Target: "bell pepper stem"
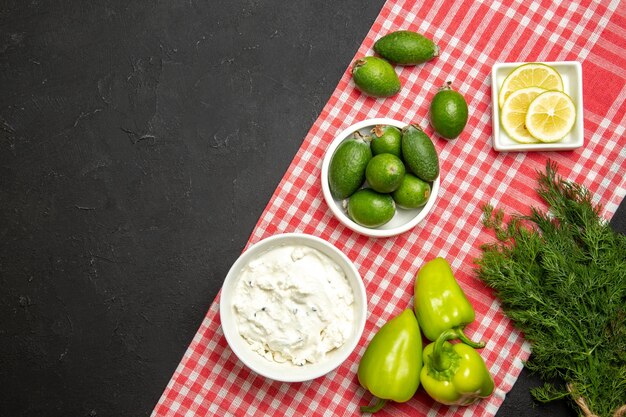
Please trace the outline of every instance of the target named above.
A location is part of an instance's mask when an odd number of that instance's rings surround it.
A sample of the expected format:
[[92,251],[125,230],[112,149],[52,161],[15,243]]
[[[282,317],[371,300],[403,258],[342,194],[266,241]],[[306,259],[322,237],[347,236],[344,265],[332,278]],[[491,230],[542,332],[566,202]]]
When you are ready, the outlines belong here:
[[360,409],[362,413],[375,413],[380,410],[385,406],[387,400],[379,398],[377,398],[377,402],[374,404],[370,406],[361,406]]
[[[485,347],[485,341],[475,342],[468,338],[463,331],[463,328],[459,327],[457,327],[452,329],[455,333],[453,338],[457,338],[463,342],[464,343],[475,349],[480,349]],[[451,339],[446,339],[449,340]]]
[[483,341],[479,342],[474,342],[465,335],[462,327],[455,327],[442,332],[435,342],[432,359],[433,365],[437,370],[442,371],[447,370],[451,365],[450,356],[444,353],[444,343],[449,340],[458,339],[464,343],[475,349],[483,348],[485,344]]
[[434,368],[440,371],[445,371],[451,366],[450,361],[448,355],[444,353],[443,349],[444,343],[449,339],[447,338],[449,330],[442,333],[435,342],[433,349],[432,358],[432,364]]

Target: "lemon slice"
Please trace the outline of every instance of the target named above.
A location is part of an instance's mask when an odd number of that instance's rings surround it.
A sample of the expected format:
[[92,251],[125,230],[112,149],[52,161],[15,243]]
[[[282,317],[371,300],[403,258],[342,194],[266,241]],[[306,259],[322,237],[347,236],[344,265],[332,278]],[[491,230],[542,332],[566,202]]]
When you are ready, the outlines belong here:
[[552,67],[545,64],[537,63],[527,63],[519,66],[512,71],[505,79],[500,89],[499,96],[499,107],[502,108],[507,97],[514,91],[523,88],[532,86],[542,88],[546,90],[554,90],[563,91],[563,82],[561,77],[557,70]]
[[531,135],[543,142],[555,142],[564,138],[572,129],[576,120],[576,108],[571,98],[565,93],[558,91],[547,91],[537,96],[529,105],[525,120],[526,128]]
[[501,111],[501,119],[502,125],[509,137],[518,142],[526,144],[539,142],[531,135],[526,128],[526,116],[529,104],[540,94],[547,91],[538,87],[526,87],[512,92],[505,101]]

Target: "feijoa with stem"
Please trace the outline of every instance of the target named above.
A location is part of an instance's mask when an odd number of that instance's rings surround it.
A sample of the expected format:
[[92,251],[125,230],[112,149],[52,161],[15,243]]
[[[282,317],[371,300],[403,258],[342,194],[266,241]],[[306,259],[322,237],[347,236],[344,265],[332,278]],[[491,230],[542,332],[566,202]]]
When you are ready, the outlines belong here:
[[464,129],[468,120],[468,108],[467,103],[463,95],[457,91],[453,90],[451,86],[451,81],[448,81],[445,85],[440,88],[431,101],[429,114],[430,118],[430,124],[438,135],[448,140],[454,139],[458,137]]
[[356,60],[352,68],[352,75],[355,85],[364,93],[373,97],[390,97],[398,93],[401,88],[401,83],[394,69],[391,64],[382,58],[372,56],[368,56]]
[[402,135],[400,130],[394,126],[386,125],[376,125],[371,131],[371,146],[373,155],[376,155],[384,153],[390,153],[402,159],[401,146],[401,139]]

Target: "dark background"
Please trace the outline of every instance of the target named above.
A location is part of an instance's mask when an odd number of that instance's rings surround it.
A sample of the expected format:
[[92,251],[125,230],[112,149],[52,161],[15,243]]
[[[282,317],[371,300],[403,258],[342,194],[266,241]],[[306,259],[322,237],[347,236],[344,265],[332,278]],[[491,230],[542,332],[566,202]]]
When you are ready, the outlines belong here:
[[[311,125],[316,119],[382,6],[384,1],[208,1],[15,1],[0,1],[0,416],[144,416],[150,414],[220,287],[225,274],[243,248],[255,224]],[[574,415],[563,402],[534,408],[527,389],[539,382],[523,373],[498,415]],[[625,231],[623,206],[615,226]]]

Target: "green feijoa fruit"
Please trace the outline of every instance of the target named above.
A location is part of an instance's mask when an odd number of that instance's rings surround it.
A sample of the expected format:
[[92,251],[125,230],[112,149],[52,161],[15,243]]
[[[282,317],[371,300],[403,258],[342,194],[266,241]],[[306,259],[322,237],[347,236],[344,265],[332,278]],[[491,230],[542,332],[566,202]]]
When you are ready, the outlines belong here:
[[399,187],[406,170],[402,160],[393,154],[384,153],[374,156],[367,165],[365,174],[367,182],[372,189],[381,193],[390,193]]
[[399,93],[401,86],[400,81],[395,71],[389,62],[377,57],[370,56],[357,59],[352,68],[352,75],[355,85],[365,94],[375,97],[389,97]]
[[394,201],[390,194],[379,193],[367,187],[356,192],[349,198],[347,208],[349,217],[358,224],[365,227],[372,228],[381,226],[389,222],[393,217],[396,211]]
[[447,82],[435,95],[430,105],[430,124],[438,135],[446,139],[454,139],[458,137],[466,126],[468,119],[468,107],[463,95],[451,88],[451,82]]
[[390,33],[377,40],[374,46],[374,50],[382,57],[395,64],[402,65],[414,65],[430,61],[439,55],[439,47],[430,39],[416,32],[405,30]]
[[437,152],[433,143],[429,136],[415,123],[404,128],[402,132],[402,152],[404,161],[409,170],[419,178],[425,181],[430,182],[434,181],[439,175],[439,161]]
[[332,157],[329,167],[329,186],[332,196],[336,199],[344,199],[350,196],[362,186],[365,180],[365,171],[368,164],[372,157],[371,149],[368,141],[357,135],[354,137],[346,140],[339,145]]
[[425,205],[431,193],[431,187],[429,183],[422,180],[412,174],[408,173],[404,176],[400,186],[391,194],[397,206],[406,209],[413,209],[421,207]]
[[370,143],[373,155],[376,155],[384,153],[389,153],[401,158],[401,131],[397,127],[386,125],[377,125],[372,129],[371,134],[372,139]]

